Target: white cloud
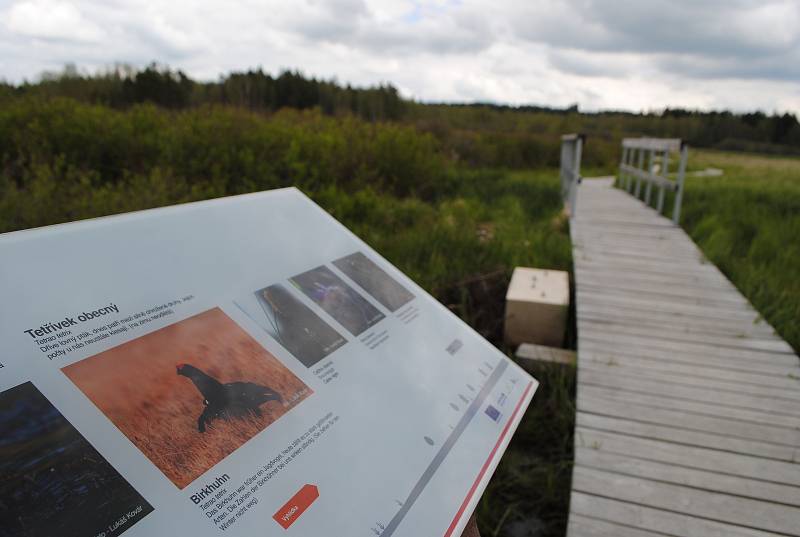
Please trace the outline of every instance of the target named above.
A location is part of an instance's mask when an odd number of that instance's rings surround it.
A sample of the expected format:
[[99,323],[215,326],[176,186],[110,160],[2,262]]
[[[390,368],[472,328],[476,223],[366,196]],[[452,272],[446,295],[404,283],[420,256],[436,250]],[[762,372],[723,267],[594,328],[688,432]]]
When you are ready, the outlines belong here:
[[102,29],[84,16],[77,7],[69,2],[61,0],[23,0],[12,5],[5,14],[6,25],[10,32],[29,37],[50,40],[59,40],[83,42],[99,42],[105,35]]
[[260,67],[272,72],[294,67],[308,74],[363,85],[389,81],[397,85],[406,96],[429,101],[483,101],[564,106],[577,102],[583,109],[655,109],[667,106],[800,111],[800,4],[795,0],[543,0],[528,2],[513,0],[229,0],[172,0],[168,3],[143,0],[19,0],[0,10],[0,32],[0,78],[18,81],[70,62],[95,70],[121,61],[141,66],[155,59],[202,79],[214,79],[229,71]]

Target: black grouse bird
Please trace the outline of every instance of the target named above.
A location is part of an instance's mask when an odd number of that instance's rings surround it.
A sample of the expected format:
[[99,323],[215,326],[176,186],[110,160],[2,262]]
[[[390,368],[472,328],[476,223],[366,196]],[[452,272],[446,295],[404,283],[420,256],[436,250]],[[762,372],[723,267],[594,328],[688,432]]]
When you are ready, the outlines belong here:
[[198,430],[202,433],[206,431],[206,425],[215,419],[220,418],[228,419],[232,417],[240,417],[249,414],[261,415],[260,406],[270,401],[284,402],[281,395],[268,387],[249,382],[240,382],[222,383],[190,364],[177,364],[177,373],[190,379],[202,395],[205,408],[198,419]]

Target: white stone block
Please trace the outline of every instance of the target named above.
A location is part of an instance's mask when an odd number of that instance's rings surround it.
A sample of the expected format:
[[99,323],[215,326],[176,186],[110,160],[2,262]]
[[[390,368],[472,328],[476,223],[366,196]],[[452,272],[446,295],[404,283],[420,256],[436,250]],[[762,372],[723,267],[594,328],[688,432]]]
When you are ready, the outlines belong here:
[[563,344],[570,298],[568,273],[563,271],[546,270],[522,267],[517,267],[514,271],[506,296],[505,325],[505,339],[508,344],[513,345],[528,343],[559,347]]

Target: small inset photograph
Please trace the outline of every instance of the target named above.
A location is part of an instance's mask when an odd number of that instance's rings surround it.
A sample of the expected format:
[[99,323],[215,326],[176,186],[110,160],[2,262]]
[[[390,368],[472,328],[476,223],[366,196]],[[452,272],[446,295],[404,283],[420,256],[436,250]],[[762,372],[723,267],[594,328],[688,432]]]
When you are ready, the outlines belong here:
[[365,290],[374,298],[390,311],[394,312],[413,299],[414,295],[365,255],[361,252],[357,252],[332,262],[335,266]]
[[258,324],[306,367],[312,366],[346,343],[346,339],[297,298],[283,285],[277,284],[260,290],[255,293],[261,311],[251,317]]
[[357,336],[370,327],[382,320],[385,316],[368,301],[328,268],[321,266],[291,278],[291,282],[307,296],[316,303],[352,334]]
[[313,391],[220,309],[214,308],[78,362],[62,369],[69,379],[178,487],[182,489],[308,397]]
[[0,393],[0,536],[47,537],[51,536],[80,537],[95,536],[115,526],[114,535],[120,535],[154,510],[151,506],[92,446],[30,381]]

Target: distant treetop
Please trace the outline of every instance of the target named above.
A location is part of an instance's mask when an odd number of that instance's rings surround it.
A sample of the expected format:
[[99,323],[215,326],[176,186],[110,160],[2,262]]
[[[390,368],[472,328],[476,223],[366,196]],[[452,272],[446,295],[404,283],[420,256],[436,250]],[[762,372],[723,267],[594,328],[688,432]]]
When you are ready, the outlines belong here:
[[[396,88],[387,82],[366,88],[306,76],[299,71],[285,70],[275,76],[258,69],[229,73],[212,82],[195,81],[182,71],[152,62],[142,70],[122,63],[95,74],[83,73],[73,64],[66,65],[62,72],[45,72],[37,82],[27,82],[17,85],[0,82],[0,107],[5,100],[29,96],[46,98],[63,97],[123,110],[142,102],[173,110],[209,105],[224,105],[259,112],[272,112],[283,108],[316,109],[329,116],[354,115],[369,121],[402,121],[414,123],[450,144],[460,135],[460,154],[473,147],[483,146],[500,158],[508,144],[521,146],[516,153],[536,153],[535,149],[523,149],[525,137],[575,131],[586,132],[597,140],[639,135],[681,137],[695,146],[763,152],[800,154],[800,124],[794,114],[767,114],[761,111],[734,113],[730,111],[705,111],[675,108],[639,113],[623,111],[581,112],[577,104],[561,108],[536,105],[509,105],[485,102],[467,103],[422,103],[402,98]],[[460,133],[452,133],[451,128],[486,134],[489,145],[470,142]]]

